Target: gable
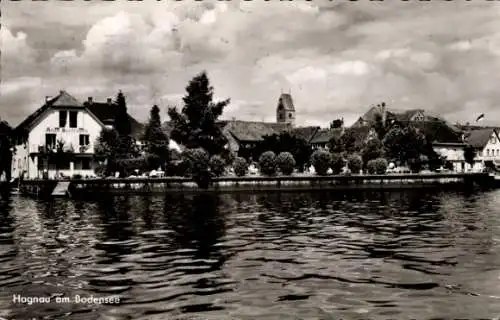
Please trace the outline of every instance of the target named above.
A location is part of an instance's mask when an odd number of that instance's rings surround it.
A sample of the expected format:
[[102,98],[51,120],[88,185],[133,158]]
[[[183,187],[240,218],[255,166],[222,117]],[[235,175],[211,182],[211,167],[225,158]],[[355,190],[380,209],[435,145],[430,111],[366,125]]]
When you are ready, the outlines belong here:
[[425,118],[424,114],[420,111],[416,111],[414,115],[411,117],[411,121],[424,121],[425,119]]
[[488,144],[492,144],[495,145],[500,143],[499,137],[498,136],[494,129],[492,133],[490,136]]

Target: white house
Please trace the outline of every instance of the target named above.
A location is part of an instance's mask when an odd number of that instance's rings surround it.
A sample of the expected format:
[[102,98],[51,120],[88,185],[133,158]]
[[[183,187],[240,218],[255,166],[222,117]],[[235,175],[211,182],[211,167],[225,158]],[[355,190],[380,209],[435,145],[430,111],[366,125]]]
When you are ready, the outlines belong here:
[[[96,164],[93,159],[95,143],[102,129],[111,125],[115,111],[110,99],[105,103],[94,104],[91,97],[85,104],[80,102],[65,91],[60,91],[59,95],[50,99],[46,98],[45,104],[28,117],[15,129],[16,141],[15,152],[12,163],[12,178],[23,176],[25,180],[45,177],[54,178],[59,175],[68,176],[78,175],[85,176],[93,176]],[[53,153],[60,149],[72,155],[65,158],[56,165]],[[133,133],[141,130],[141,125],[131,117]]]
[[[447,160],[453,162],[454,170],[459,172],[472,170],[475,171],[480,171],[488,166],[500,166],[500,141],[497,129],[491,128],[483,128],[481,129],[471,130],[464,135],[464,143],[434,143],[433,146],[436,152],[446,157]],[[464,153],[464,149],[467,144],[473,147],[476,153],[473,166],[465,162]]]
[[500,166],[500,142],[498,130],[494,128],[483,128],[485,129],[471,130],[465,138],[466,142],[470,145],[475,149],[476,153],[474,168],[477,169],[481,169],[488,166]]
[[465,143],[457,142],[456,143],[452,142],[434,142],[433,147],[434,151],[445,158],[452,163],[453,167],[453,171],[458,172],[462,172],[470,168],[470,165],[465,163],[464,154],[464,149],[466,145]]

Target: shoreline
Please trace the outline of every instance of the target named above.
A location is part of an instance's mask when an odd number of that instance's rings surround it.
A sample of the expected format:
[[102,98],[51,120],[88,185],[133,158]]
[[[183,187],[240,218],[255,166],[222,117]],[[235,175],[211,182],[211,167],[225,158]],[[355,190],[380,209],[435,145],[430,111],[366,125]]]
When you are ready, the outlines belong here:
[[20,183],[20,193],[29,195],[42,196],[50,196],[59,182],[67,182],[67,193],[62,196],[72,195],[105,193],[120,194],[151,194],[175,192],[197,193],[202,192],[259,192],[325,190],[385,190],[404,189],[477,187],[485,189],[499,187],[494,178],[487,173],[430,173],[426,174],[345,175],[309,176],[262,176],[224,177],[212,178],[210,186],[206,188],[200,188],[191,178],[177,177],[155,178],[114,178],[51,180],[25,180]]

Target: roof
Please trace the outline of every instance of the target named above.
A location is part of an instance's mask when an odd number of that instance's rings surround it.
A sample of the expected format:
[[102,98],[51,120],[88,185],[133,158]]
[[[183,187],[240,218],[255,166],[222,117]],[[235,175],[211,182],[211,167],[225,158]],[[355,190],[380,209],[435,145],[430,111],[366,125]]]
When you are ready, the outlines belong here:
[[458,143],[462,142],[461,132],[456,131],[455,128],[450,127],[446,122],[437,120],[435,121],[411,122],[412,126],[418,129],[425,135],[428,140],[432,142],[453,143]]
[[376,105],[378,106],[373,106],[355,122],[355,126],[374,123],[377,115],[381,115],[385,107],[386,117],[387,120],[393,119],[399,121],[409,121],[420,112],[424,115],[424,122],[427,121],[443,120],[440,116],[419,108],[413,109],[398,109],[390,108],[380,105]]
[[[93,114],[102,122],[105,124],[110,125],[114,123],[116,112],[116,105],[112,103],[106,103],[94,102],[90,103],[86,102],[84,104],[87,109]],[[129,114],[128,116],[131,126],[131,135],[136,138],[140,138],[144,132],[145,128],[145,125],[139,122]]]
[[283,106],[285,110],[290,111],[295,111],[295,110],[292,97],[291,94],[283,93],[282,93],[278,101],[278,108],[281,106]]
[[471,130],[466,137],[466,142],[470,145],[475,148],[484,148],[488,142],[492,134],[496,132],[496,130],[492,128],[486,128],[488,129]]
[[313,138],[320,128],[321,127],[315,126],[311,126],[307,127],[303,127],[293,128],[288,131],[291,135],[304,140],[309,143]]
[[7,121],[2,121],[4,120],[0,121],[0,136],[4,136],[9,135],[11,134],[12,128],[10,126]]
[[315,144],[323,144],[328,143],[331,139],[331,138],[335,136],[339,137],[341,136],[343,132],[343,128],[337,128],[333,129],[319,129],[311,140],[310,143]]
[[57,96],[50,99],[46,101],[44,105],[31,114],[24,120],[15,128],[16,132],[20,132],[27,129],[47,110],[52,107],[82,107],[83,109],[83,104],[81,103],[75,98],[66,92],[62,90]]
[[65,91],[60,91],[60,94],[56,97],[50,101],[51,105],[57,107],[83,107],[83,104]]
[[279,134],[281,132],[286,130],[289,126],[273,123],[259,122],[241,121],[235,120],[233,121],[228,121],[224,127],[224,129],[228,131],[232,134],[234,138],[241,142],[255,142],[262,141],[264,136],[275,134]]

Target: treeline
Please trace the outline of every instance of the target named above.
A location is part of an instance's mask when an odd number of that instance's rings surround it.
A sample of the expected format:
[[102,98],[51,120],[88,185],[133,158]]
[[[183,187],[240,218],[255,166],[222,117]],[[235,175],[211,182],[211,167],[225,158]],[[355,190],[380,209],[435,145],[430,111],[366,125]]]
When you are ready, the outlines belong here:
[[[149,170],[161,168],[169,175],[192,176],[200,185],[209,186],[211,177],[223,175],[228,167],[232,168],[235,174],[241,176],[247,174],[249,164],[255,163],[263,175],[290,174],[295,170],[303,171],[313,165],[317,174],[337,174],[346,168],[352,173],[356,174],[363,170],[370,173],[385,173],[388,163],[392,162],[399,166],[408,166],[413,173],[425,168],[433,170],[450,164],[434,151],[431,140],[420,130],[411,124],[394,121],[383,121],[381,116],[377,116],[371,127],[376,136],[367,136],[365,131],[354,128],[343,129],[343,120],[334,120],[330,127],[343,130],[342,134],[333,134],[329,142],[327,150],[314,150],[308,142],[288,132],[266,136],[258,143],[249,149],[241,146],[235,159],[228,147],[228,141],[223,132],[219,120],[230,100],[213,101],[214,90],[206,73],[202,72],[193,78],[187,85],[182,108],[170,107],[168,113],[172,126],[170,138],[186,148],[182,155],[174,155],[168,146],[169,138],[162,128],[158,106],[153,106],[147,126],[142,140],[145,144],[140,149],[130,137],[130,127],[127,116],[125,99],[122,93],[118,93],[116,100],[117,111],[114,129],[104,130],[100,136],[96,150],[96,159],[103,163],[101,173],[111,174],[117,171],[124,175],[133,173],[134,169]],[[473,161],[474,153],[472,148],[466,148],[466,162]]]

